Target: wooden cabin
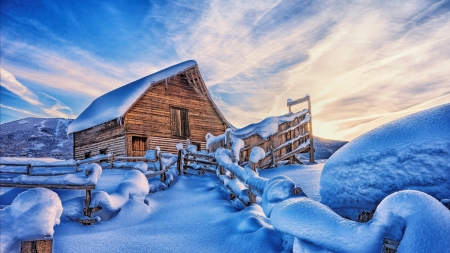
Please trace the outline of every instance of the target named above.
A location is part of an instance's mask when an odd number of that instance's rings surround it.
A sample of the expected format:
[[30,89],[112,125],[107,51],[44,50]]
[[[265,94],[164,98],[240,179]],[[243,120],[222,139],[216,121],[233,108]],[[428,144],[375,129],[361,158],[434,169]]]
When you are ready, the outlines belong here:
[[111,153],[121,156],[144,156],[145,151],[159,146],[163,152],[176,153],[176,144],[190,139],[192,144],[197,145],[199,150],[207,148],[205,136],[208,132],[217,135],[222,134],[230,125],[213,101],[199,71],[198,65],[195,61],[191,60],[173,66],[113,90],[94,100],[68,127],[68,133],[73,133],[74,142],[73,151],[74,159],[82,159],[99,154]]

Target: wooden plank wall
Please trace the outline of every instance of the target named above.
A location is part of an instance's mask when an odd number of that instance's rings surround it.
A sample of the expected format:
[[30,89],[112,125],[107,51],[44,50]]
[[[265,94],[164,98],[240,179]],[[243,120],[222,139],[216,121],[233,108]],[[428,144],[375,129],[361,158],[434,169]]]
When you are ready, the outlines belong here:
[[74,142],[74,159],[84,159],[84,153],[90,151],[92,156],[99,154],[99,149],[108,148],[108,152],[113,152],[117,155],[125,155],[124,127],[120,126],[116,119],[115,119],[94,127],[73,134]]
[[[184,148],[186,141],[187,140],[177,139],[167,138],[155,137],[151,136],[150,138],[149,149],[155,149],[156,146],[159,146],[162,152],[175,154],[177,153],[176,144],[178,143],[182,143]],[[206,142],[200,142],[201,146],[201,149],[204,150],[206,149]]]
[[91,156],[94,156],[99,154],[99,150],[102,149],[107,148],[107,152],[119,156],[125,156],[125,136],[122,135],[112,139],[101,141],[96,143],[92,143],[87,145],[75,148],[74,159],[79,160],[84,159],[84,155],[86,151],[87,152],[91,151]]
[[190,141],[196,143],[206,143],[205,136],[208,132],[217,135],[223,133],[226,128],[226,124],[221,120],[208,99],[193,83],[188,82],[183,75],[178,75],[168,79],[167,82],[164,80],[153,85],[134,105],[125,116],[125,126],[127,135],[140,135],[151,136],[150,147],[159,146],[165,152],[171,152],[176,151],[175,144],[179,142],[185,142],[185,138],[180,139],[172,135],[171,126],[171,107],[184,108],[188,110]]

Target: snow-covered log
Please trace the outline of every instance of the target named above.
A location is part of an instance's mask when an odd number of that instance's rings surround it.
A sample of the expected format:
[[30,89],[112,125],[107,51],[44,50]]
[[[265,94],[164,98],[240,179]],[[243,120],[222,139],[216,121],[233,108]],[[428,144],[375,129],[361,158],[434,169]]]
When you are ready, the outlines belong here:
[[386,197],[379,205],[372,220],[366,223],[360,223],[343,218],[328,207],[322,204],[305,197],[289,198],[275,205],[270,215],[271,224],[278,230],[295,236],[299,241],[293,249],[299,252],[308,252],[312,249],[318,252],[325,250],[333,252],[357,252],[364,253],[381,252],[383,238],[389,238],[401,242],[396,253],[440,252],[450,248],[450,241],[448,237],[450,230],[450,213],[446,207],[428,194],[412,190],[407,190],[394,193]]

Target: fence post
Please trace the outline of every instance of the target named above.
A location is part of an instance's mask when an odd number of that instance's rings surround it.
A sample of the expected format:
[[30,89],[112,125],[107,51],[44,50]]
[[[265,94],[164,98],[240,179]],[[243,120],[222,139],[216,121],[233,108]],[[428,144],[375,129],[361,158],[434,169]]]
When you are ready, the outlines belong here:
[[30,175],[31,164],[27,164],[27,175]]
[[52,251],[53,238],[49,238],[49,239],[38,240],[30,241],[23,241],[21,242],[20,253],[32,253],[36,252],[41,253],[51,253]]
[[249,202],[252,203],[256,203],[256,196],[252,191],[252,189],[250,185],[249,186],[248,190]]
[[179,173],[179,175],[183,175],[184,174],[183,172],[184,168],[181,167],[183,167],[181,161],[182,163],[182,151],[180,150],[178,150],[177,166],[177,169]]
[[226,134],[226,145],[227,149],[231,149],[231,142],[230,135],[231,137],[230,131],[227,131]]
[[309,148],[310,148],[309,153],[310,163],[314,163],[314,149],[313,138],[312,121],[311,103],[309,95],[307,95],[308,99],[308,110],[310,115],[309,126],[309,137],[310,141]]
[[114,158],[114,154],[112,154],[110,158],[110,169],[112,169],[114,165],[113,166]]
[[91,195],[91,190],[86,190],[86,194],[84,200],[84,215],[90,217],[91,214],[90,209]]
[[[159,167],[160,171],[163,171],[164,169],[164,167],[162,163],[162,156],[161,152],[158,152],[157,155],[159,162]],[[167,173],[163,172],[160,177],[161,181],[164,182],[166,181],[166,174]]]
[[255,172],[257,172],[256,167],[257,169],[257,164],[253,163],[254,162],[249,161],[249,165],[251,169]]
[[269,166],[274,167],[276,166],[276,164],[274,150],[274,137],[275,139],[274,135],[273,135],[269,137],[270,144],[271,156],[271,165]]

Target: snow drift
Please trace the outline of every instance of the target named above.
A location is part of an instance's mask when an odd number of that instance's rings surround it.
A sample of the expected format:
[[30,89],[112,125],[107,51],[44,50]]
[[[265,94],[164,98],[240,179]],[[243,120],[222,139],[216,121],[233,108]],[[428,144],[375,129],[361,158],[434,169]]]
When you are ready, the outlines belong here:
[[343,218],[324,205],[304,197],[290,198],[281,202],[275,206],[270,216],[271,223],[276,229],[295,236],[297,241],[294,248],[294,252],[311,252],[324,252],[320,249],[324,249],[334,252],[358,252],[362,253],[381,252],[383,238],[389,238],[400,242],[397,253],[405,252],[409,253],[418,252],[440,252],[450,248],[448,237],[450,230],[450,211],[434,198],[424,193],[413,190],[407,190],[394,193],[385,198],[378,207],[372,220],[366,223],[360,223]]
[[0,252],[20,252],[20,242],[23,241],[49,238],[53,237],[54,230],[53,227],[60,223],[60,217],[63,209],[59,198],[57,194],[50,190],[42,188],[34,188],[21,193],[16,197],[10,206],[0,210],[0,217],[1,243]]
[[125,202],[129,199],[134,199],[138,201],[143,202],[145,198],[149,191],[149,187],[147,179],[144,174],[137,170],[131,170],[125,173],[123,181],[117,186],[116,191],[111,194],[109,194],[103,191],[94,192],[92,198],[91,207],[101,206],[103,210],[107,213],[113,213],[119,211]]
[[439,200],[449,198],[450,194],[450,103],[419,112],[381,126],[348,143],[332,155],[324,167],[321,177],[320,188],[321,202],[343,215],[353,218],[360,212],[374,210],[383,198],[396,191],[407,189],[413,189],[428,193]]

